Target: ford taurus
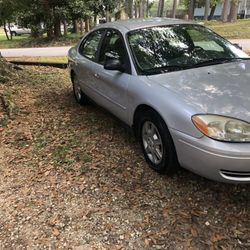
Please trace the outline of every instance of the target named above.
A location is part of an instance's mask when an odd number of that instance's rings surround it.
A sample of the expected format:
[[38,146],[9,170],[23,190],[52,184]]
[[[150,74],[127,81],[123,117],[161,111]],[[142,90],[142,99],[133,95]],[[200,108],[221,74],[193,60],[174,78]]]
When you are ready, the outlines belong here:
[[83,37],[77,46],[71,48],[68,55],[69,61],[69,67],[75,98],[77,102],[84,105],[90,99],[111,112],[121,120],[133,128],[140,141],[145,158],[151,168],[161,173],[173,174],[177,169],[179,165],[207,178],[223,182],[250,183],[250,57],[233,44],[201,25],[181,20],[157,18],[153,19],[120,21],[104,24],[95,28]]

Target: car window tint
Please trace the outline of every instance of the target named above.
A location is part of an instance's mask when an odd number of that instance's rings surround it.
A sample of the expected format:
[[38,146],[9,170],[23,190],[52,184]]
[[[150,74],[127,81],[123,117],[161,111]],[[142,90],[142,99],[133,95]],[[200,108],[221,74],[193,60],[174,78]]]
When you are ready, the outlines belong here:
[[99,62],[104,65],[104,61],[108,58],[115,58],[120,60],[122,64],[123,63],[126,63],[126,49],[123,42],[121,35],[118,32],[114,31],[107,31],[106,38],[101,50]]
[[80,54],[92,60],[95,60],[96,58],[96,54],[98,50],[98,47],[102,37],[103,32],[102,30],[98,30],[98,31],[92,33],[84,40],[80,46],[79,51]]

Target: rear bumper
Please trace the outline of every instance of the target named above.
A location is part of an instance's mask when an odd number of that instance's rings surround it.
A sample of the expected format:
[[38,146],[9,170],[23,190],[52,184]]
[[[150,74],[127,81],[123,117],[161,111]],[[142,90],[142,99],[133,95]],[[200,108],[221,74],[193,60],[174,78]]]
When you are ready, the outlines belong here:
[[221,142],[205,137],[199,138],[195,138],[187,135],[175,130],[170,129],[174,142],[176,149],[177,154],[180,165],[189,170],[200,175],[210,179],[223,182],[238,183],[250,183],[250,143],[229,143]]

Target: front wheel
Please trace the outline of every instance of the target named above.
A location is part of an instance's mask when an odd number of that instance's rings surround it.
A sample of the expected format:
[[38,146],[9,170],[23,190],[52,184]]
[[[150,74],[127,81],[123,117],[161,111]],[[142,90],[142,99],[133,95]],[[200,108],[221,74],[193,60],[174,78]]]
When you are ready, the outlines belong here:
[[73,86],[73,91],[75,99],[80,105],[85,105],[89,103],[89,101],[87,97],[82,91],[80,85],[80,83],[76,76],[74,76],[72,80]]
[[161,117],[157,113],[152,110],[148,110],[142,114],[139,118],[138,124],[140,141],[144,156],[150,167],[159,173],[163,173],[172,174],[177,171],[179,165],[176,154],[175,147],[168,129],[165,123]]

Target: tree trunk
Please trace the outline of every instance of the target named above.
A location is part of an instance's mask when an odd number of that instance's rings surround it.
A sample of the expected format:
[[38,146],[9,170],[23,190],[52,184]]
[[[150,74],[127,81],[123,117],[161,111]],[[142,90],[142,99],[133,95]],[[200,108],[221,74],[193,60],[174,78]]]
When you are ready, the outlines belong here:
[[127,5],[128,3],[127,8],[128,16],[131,20],[132,19],[134,15],[133,11],[134,13],[133,9],[134,11],[134,1],[132,0],[128,0]]
[[78,21],[77,20],[73,20],[73,33],[77,33],[75,34],[79,33]]
[[139,18],[144,18],[145,10],[145,0],[140,0],[139,3]]
[[53,10],[50,5],[50,2],[47,0],[43,0],[42,2],[43,4],[44,12],[46,16],[46,21],[45,26],[46,24],[46,30],[48,39],[53,39],[54,37],[53,21],[52,21],[54,16],[53,11]]
[[227,21],[230,21],[231,22],[233,14],[233,10],[234,6],[233,5],[233,1],[231,1],[230,6],[228,17]]
[[81,18],[80,20],[80,34],[83,34],[84,30],[84,22]]
[[189,20],[193,20],[194,19],[194,15],[195,5],[196,1],[194,0],[190,0],[188,12],[188,18]]
[[176,17],[176,12],[178,4],[178,0],[174,0],[173,3],[172,13],[171,17],[174,18]]
[[232,0],[231,2],[230,11],[228,19],[229,22],[235,22],[237,19],[238,12],[239,0]]
[[89,32],[90,30],[90,20],[89,16],[85,16],[84,20],[85,24],[85,32]]
[[64,36],[67,36],[68,32],[68,25],[65,19],[63,22]]
[[[97,14],[94,14],[94,28],[97,24]],[[106,15],[108,11],[109,10],[106,10]],[[108,22],[108,19],[105,21]]]
[[146,4],[146,0],[142,0],[142,8],[143,18],[145,18],[146,12],[146,7],[147,9]]
[[204,15],[204,20],[207,21],[208,19],[209,10],[210,4],[210,0],[205,0],[205,4]]
[[138,10],[137,1],[135,1],[134,6],[135,14],[135,18],[138,18]]
[[228,18],[228,14],[229,4],[229,0],[224,0],[223,6],[222,10],[221,19],[223,22],[227,22]]
[[6,26],[6,22],[7,21],[3,20],[4,30],[7,40],[10,40],[10,38],[8,34],[8,32]]
[[7,31],[6,27],[4,27],[5,37],[6,35],[7,40],[10,40],[10,38]]
[[163,17],[164,7],[165,0],[159,0],[158,6],[158,10],[157,15],[159,17]]
[[143,13],[141,12],[143,12],[142,7],[142,0],[140,0],[138,5],[139,9],[139,18],[142,18],[143,17]]
[[53,27],[47,27],[47,38],[50,40],[54,38],[54,36]]
[[62,36],[61,29],[61,23],[59,18],[55,18],[54,25],[54,34],[55,38],[57,38],[61,36]]
[[105,12],[106,18],[106,22],[110,22],[111,21],[110,12],[108,6],[106,6],[106,14]]
[[146,16],[148,19],[149,15],[149,0],[147,0],[146,3]]
[[214,15],[217,5],[215,5],[211,7],[210,13],[208,19],[208,20],[212,20],[214,16]]
[[10,35],[10,40],[14,39],[13,38],[13,33],[11,32],[10,23],[9,21],[8,23],[8,28]]

